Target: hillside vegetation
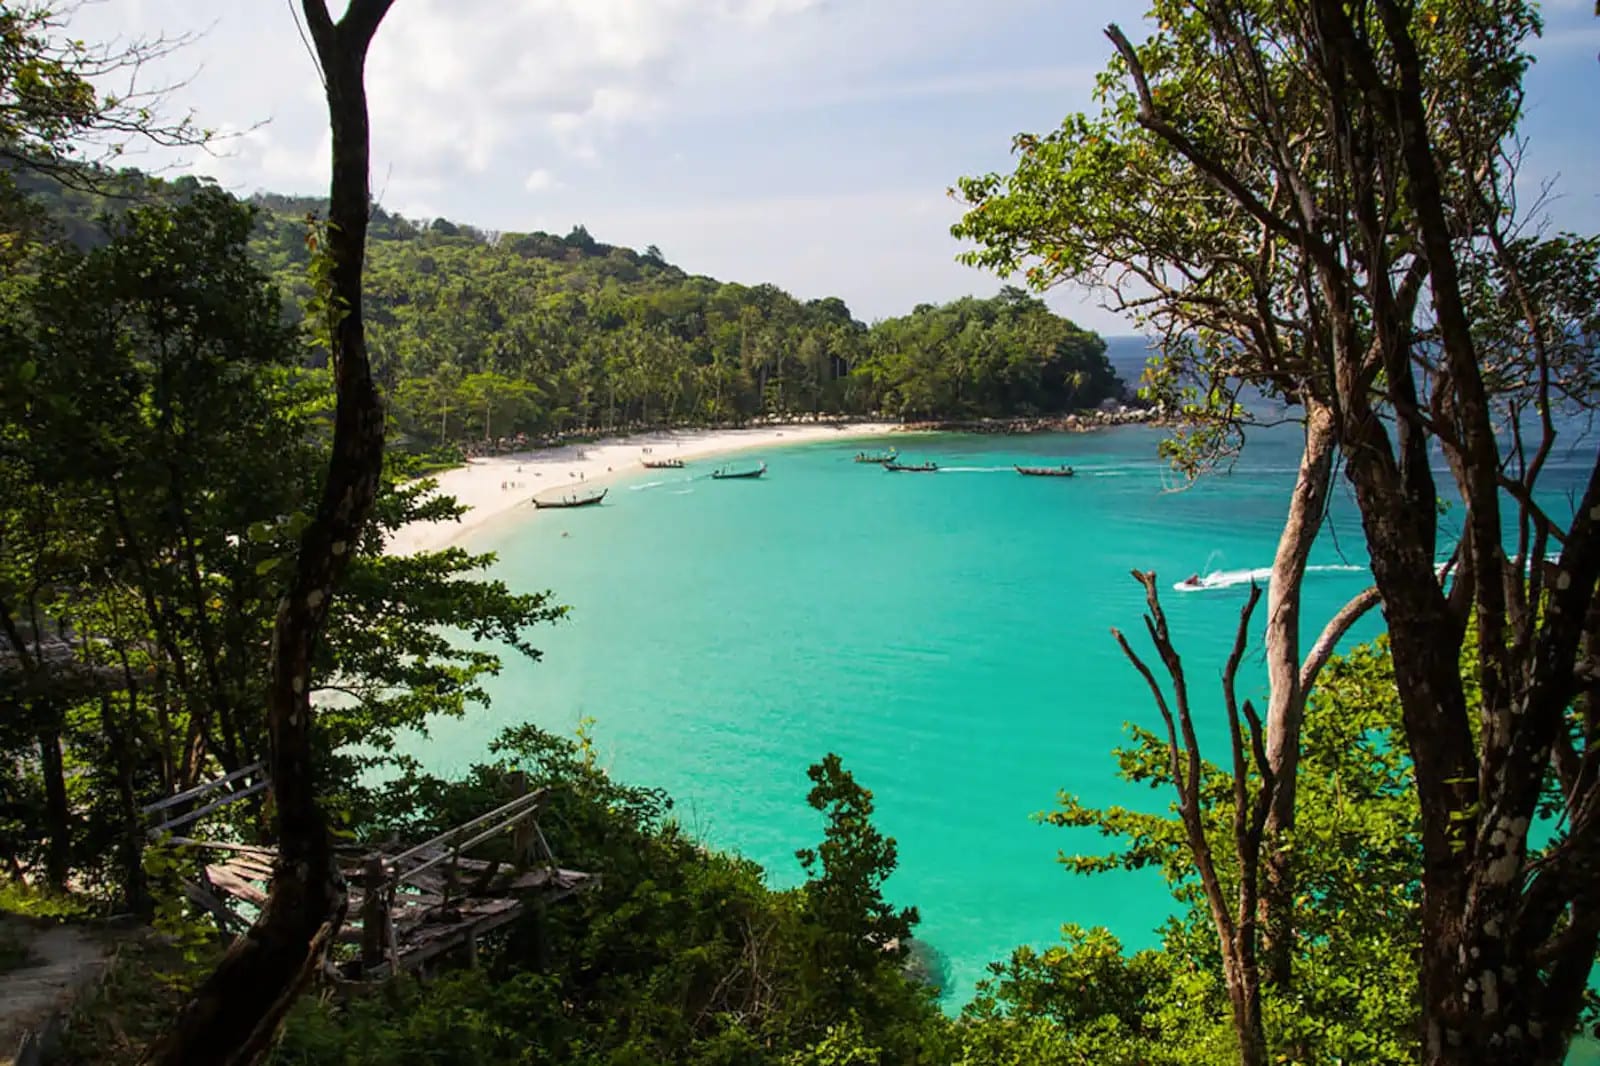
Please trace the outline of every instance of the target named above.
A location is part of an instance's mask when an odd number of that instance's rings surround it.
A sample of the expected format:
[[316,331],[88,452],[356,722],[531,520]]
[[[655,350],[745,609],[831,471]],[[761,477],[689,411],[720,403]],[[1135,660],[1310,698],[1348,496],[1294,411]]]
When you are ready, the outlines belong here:
[[[875,415],[912,419],[1032,416],[1086,409],[1124,393],[1100,339],[1013,286],[990,298],[965,298],[943,305],[919,304],[909,314],[866,325],[837,296],[803,301],[771,284],[740,284],[687,273],[652,246],[642,252],[598,241],[580,224],[567,234],[491,232],[447,220],[413,221],[373,205],[364,303],[374,364],[398,430],[413,444],[429,445],[670,425],[739,424],[753,419]],[[286,295],[286,315],[298,321],[312,293],[310,275],[324,201],[262,192],[249,200],[258,213],[249,250]],[[105,240],[100,214],[123,207],[118,199],[35,181],[30,189],[74,243],[89,247]],[[125,171],[113,183],[162,198],[191,196],[204,184],[189,177],[166,183]]]

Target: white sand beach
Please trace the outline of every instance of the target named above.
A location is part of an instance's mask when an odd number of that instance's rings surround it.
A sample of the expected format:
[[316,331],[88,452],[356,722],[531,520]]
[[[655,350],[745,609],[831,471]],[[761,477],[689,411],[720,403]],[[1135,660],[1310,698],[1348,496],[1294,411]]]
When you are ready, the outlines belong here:
[[641,472],[642,458],[700,460],[742,451],[820,441],[884,436],[902,429],[894,423],[804,424],[769,425],[744,429],[665,431],[471,460],[467,465],[434,475],[440,490],[471,509],[457,522],[413,523],[390,535],[386,550],[395,555],[434,550],[460,543],[488,523],[516,511],[530,519],[537,511],[527,502],[535,494],[563,486],[602,485],[626,474]]

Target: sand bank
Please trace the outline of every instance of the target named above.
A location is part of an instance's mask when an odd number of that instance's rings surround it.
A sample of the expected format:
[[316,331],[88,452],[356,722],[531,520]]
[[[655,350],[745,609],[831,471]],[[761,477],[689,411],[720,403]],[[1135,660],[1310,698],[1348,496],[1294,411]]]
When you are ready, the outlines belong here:
[[599,484],[642,471],[641,462],[648,447],[650,459],[678,458],[688,462],[741,451],[821,441],[882,436],[900,430],[899,424],[890,423],[804,424],[741,429],[668,431],[471,460],[467,465],[434,475],[440,490],[471,509],[457,522],[413,523],[391,534],[386,548],[395,555],[434,550],[460,543],[489,522],[516,511],[530,517],[538,512],[527,503],[532,495],[564,486]]

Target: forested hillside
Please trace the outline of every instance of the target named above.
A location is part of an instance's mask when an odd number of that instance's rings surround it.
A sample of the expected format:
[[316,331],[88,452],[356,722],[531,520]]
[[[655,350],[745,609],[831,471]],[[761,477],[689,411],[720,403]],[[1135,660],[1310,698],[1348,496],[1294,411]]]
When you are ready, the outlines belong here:
[[[650,246],[643,253],[599,242],[580,224],[563,238],[547,233],[490,233],[437,218],[424,227],[375,207],[370,245],[368,305],[375,362],[402,432],[425,441],[622,428],[641,425],[739,422],[761,416],[791,417],[882,412],[892,417],[962,417],[1044,413],[1091,407],[1121,390],[1099,337],[1050,312],[1043,303],[1013,288],[993,299],[964,299],[942,307],[920,305],[908,316],[867,327],[836,297],[802,301],[771,284],[748,285],[687,274]],[[252,201],[262,209],[258,245],[286,291],[306,297],[307,219],[321,213],[318,201],[261,195]]]
[[[581,224],[565,235],[487,231],[442,219],[416,223],[374,205],[371,219],[366,306],[374,366],[403,439],[421,446],[671,424],[730,424],[756,419],[880,414],[894,419],[1030,416],[1088,408],[1123,393],[1102,341],[1014,287],[990,299],[966,298],[942,306],[918,305],[910,314],[867,326],[836,296],[803,301],[771,284],[749,285],[685,273],[653,246],[641,252],[597,241]],[[286,314],[298,320],[310,295],[316,227],[326,208],[321,199],[259,194],[250,199],[258,214],[251,250],[286,295]],[[34,180],[28,186],[73,242],[86,247],[105,240],[98,214],[122,210],[124,200]],[[123,171],[110,184],[181,200],[204,184],[189,177],[166,183]]]

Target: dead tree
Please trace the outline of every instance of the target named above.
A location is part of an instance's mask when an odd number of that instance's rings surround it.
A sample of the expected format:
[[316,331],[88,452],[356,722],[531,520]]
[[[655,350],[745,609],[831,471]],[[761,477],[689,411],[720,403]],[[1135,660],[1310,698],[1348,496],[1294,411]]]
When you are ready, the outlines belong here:
[[1262,721],[1248,699],[1241,706],[1236,699],[1236,675],[1247,644],[1250,620],[1262,592],[1254,582],[1239,618],[1234,645],[1223,673],[1222,684],[1229,729],[1234,791],[1232,845],[1239,868],[1231,898],[1219,875],[1202,802],[1204,766],[1196,734],[1186,678],[1179,653],[1173,645],[1157,591],[1155,572],[1132,572],[1146,590],[1145,625],[1173,689],[1170,702],[1158,679],[1117,628],[1111,631],[1122,650],[1147,683],[1165,725],[1169,771],[1177,794],[1180,818],[1220,944],[1225,979],[1243,1066],[1263,1066],[1268,1061],[1262,1016],[1257,941],[1259,871],[1265,827],[1278,781],[1268,761]]

